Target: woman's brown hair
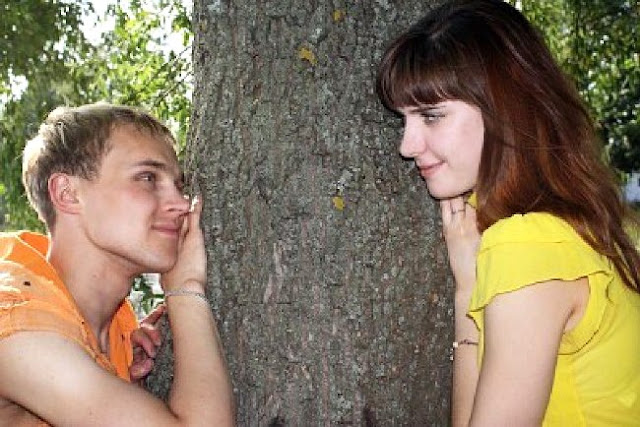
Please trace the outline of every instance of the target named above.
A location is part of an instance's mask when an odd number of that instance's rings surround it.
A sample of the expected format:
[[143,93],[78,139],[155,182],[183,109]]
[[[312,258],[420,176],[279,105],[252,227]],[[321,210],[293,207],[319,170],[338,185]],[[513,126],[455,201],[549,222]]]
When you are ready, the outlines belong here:
[[541,36],[518,10],[500,0],[460,0],[447,3],[433,10],[392,43],[382,59],[377,82],[378,94],[385,106],[395,111],[405,106],[434,104],[446,100],[460,100],[481,108],[485,125],[485,136],[476,188],[478,226],[482,232],[500,219],[529,212],[547,212],[563,218],[599,253],[609,258],[629,287],[640,293],[640,256],[624,227],[625,219],[636,221],[624,202],[612,172],[602,161],[592,120],[575,87],[558,66]]

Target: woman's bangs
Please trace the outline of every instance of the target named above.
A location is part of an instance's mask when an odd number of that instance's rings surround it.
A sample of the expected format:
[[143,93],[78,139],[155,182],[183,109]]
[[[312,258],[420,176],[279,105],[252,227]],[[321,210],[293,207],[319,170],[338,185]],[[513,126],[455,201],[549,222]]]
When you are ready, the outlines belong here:
[[431,50],[420,45],[417,39],[409,39],[389,50],[383,61],[378,81],[378,89],[379,97],[387,108],[395,111],[404,106],[435,104],[443,100],[456,98],[453,92],[459,83],[454,71],[456,67],[448,66],[446,59],[441,57]]

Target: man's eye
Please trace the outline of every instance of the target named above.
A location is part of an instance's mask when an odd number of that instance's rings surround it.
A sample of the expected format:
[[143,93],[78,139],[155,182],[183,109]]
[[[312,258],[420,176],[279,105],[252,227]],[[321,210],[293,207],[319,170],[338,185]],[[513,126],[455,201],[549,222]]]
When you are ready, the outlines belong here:
[[156,180],[156,176],[154,173],[148,172],[146,172],[139,175],[139,179],[142,181],[155,182]]

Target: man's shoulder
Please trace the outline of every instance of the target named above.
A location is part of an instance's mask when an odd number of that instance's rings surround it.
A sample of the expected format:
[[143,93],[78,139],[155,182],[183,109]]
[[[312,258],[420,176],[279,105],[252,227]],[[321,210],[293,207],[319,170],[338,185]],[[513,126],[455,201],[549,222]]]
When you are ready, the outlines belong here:
[[21,332],[45,331],[58,333],[82,344],[86,342],[86,334],[82,318],[75,307],[73,300],[51,280],[46,277],[37,274],[19,263],[4,260],[0,262],[0,340]]
[[13,232],[0,232],[0,259],[5,260],[12,260],[20,263],[29,262],[35,257],[43,259],[48,250],[50,242],[47,236],[36,232],[26,231],[15,231]]
[[0,260],[0,313],[4,310],[10,309],[24,304],[29,301],[42,301],[50,304],[68,306],[69,302],[68,299],[60,289],[48,278],[38,274],[25,266],[17,262],[6,260]]

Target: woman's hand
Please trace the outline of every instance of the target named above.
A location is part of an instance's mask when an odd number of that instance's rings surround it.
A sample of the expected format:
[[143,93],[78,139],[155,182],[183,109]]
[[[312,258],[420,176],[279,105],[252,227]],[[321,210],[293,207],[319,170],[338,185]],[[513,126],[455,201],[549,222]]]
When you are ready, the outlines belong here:
[[173,268],[162,275],[161,280],[162,287],[165,292],[176,289],[188,289],[203,292],[207,278],[206,271],[206,255],[205,251],[204,238],[199,224],[202,210],[202,203],[197,195],[194,199],[192,208],[184,220],[182,227],[178,251],[178,258]]
[[[464,340],[477,343],[479,339],[478,331],[474,322],[467,314],[471,296],[476,280],[476,258],[480,240],[480,236],[477,226],[475,209],[464,201],[463,197],[458,197],[441,201],[443,232],[448,251],[450,264],[456,284],[454,307],[455,325],[455,340],[459,342]],[[452,426],[467,426],[471,417],[479,374],[477,362],[477,346],[471,345],[462,345],[455,349],[453,372],[452,419]]]
[[450,265],[455,279],[457,292],[470,295],[476,280],[476,258],[480,240],[480,234],[477,227],[476,210],[471,206],[461,196],[440,201],[443,226],[443,233],[448,251]]

